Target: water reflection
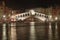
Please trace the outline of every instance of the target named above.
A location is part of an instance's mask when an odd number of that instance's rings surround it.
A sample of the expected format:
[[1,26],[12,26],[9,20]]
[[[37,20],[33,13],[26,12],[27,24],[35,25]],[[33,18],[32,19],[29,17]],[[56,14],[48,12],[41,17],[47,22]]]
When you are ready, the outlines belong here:
[[[46,35],[46,30],[45,27],[47,27],[45,26],[45,23],[36,23],[35,25],[37,25],[35,26],[36,27],[36,40],[48,40],[46,38],[47,35]],[[42,25],[42,24],[44,24]],[[46,35],[46,36],[45,36]]]
[[30,28],[29,23],[24,23],[20,22],[19,24],[19,22],[15,25],[17,25],[16,28],[17,36],[17,40],[29,40],[30,38],[29,39],[30,35]]
[[35,22],[30,22],[30,40],[36,40],[35,28]]
[[2,32],[3,32],[2,36],[2,40],[7,40],[6,29],[6,23],[3,23],[3,25]]
[[52,40],[53,36],[52,35],[52,29],[51,22],[49,22],[49,26],[48,33],[48,39],[51,40]]
[[16,23],[11,23],[11,40],[16,40],[17,36],[16,38]]
[[11,40],[11,23],[9,23],[8,26],[8,40]]
[[[58,32],[59,34],[58,29],[58,24],[59,23],[55,22],[53,27],[51,21],[48,26],[47,24],[45,25],[44,26],[45,23],[40,24],[42,23],[37,23],[37,24],[34,22],[30,22],[30,24],[29,22],[30,26],[26,24],[23,23],[8,23],[8,25],[9,29],[8,27],[9,31],[8,29],[9,34],[5,33],[7,32],[6,28],[7,24],[5,23],[3,23],[2,30],[2,34],[3,32],[2,36],[2,40],[8,40],[6,39],[8,38],[7,35],[9,35],[10,39],[7,39],[9,40],[59,40],[59,36]],[[47,30],[47,35],[46,32],[46,28]],[[18,26],[17,24],[18,24],[20,25]],[[25,27],[25,25],[26,25],[26,26]],[[46,27],[46,25],[47,25],[47,26]],[[12,27],[9,27],[10,26]],[[48,28],[47,29],[47,27],[48,27]]]
[[55,40],[58,40],[58,30],[57,21],[55,24]]

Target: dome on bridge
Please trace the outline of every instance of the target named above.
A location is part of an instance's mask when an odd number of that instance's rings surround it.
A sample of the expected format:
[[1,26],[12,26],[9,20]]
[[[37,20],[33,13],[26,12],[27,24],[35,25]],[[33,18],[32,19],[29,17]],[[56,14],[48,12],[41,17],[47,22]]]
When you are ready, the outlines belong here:
[[33,9],[31,10],[28,11],[33,15],[35,15],[35,11]]

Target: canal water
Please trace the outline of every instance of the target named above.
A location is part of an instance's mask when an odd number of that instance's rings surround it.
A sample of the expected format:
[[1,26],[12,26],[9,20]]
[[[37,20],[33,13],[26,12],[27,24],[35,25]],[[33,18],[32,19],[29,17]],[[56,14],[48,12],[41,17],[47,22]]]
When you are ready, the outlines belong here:
[[11,23],[0,23],[0,40],[59,40],[60,38],[60,23],[56,22],[52,22],[51,24],[51,22],[47,23],[42,23],[32,22],[28,23],[24,22],[26,23],[22,22],[13,22]]

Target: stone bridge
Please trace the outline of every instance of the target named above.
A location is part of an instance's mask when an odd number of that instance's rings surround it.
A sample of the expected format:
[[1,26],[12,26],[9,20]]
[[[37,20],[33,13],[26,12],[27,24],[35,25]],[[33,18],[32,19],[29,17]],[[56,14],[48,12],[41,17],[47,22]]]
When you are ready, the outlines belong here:
[[11,18],[11,21],[17,21],[22,20],[22,21],[32,16],[44,22],[44,21],[48,21],[49,20],[49,16],[45,14],[37,12],[33,11],[35,10],[31,10],[29,11],[24,13],[16,14],[18,15],[13,15],[9,18]]

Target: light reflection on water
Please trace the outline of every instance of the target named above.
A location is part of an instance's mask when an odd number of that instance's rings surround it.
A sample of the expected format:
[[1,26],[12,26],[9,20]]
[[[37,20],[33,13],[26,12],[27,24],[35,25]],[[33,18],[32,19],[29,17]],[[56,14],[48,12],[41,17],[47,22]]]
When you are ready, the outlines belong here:
[[[49,40],[60,40],[58,39],[58,25],[57,25],[57,22],[55,23],[55,26],[53,26],[51,25],[52,23],[49,23],[49,31],[48,32],[50,33],[48,35],[49,35]],[[54,27],[54,28],[51,27]],[[55,29],[53,30],[53,29]],[[54,31],[52,32],[52,31]],[[54,33],[53,33],[54,32]]]
[[16,40],[16,23],[11,23],[11,40]]
[[3,27],[2,31],[3,35],[2,33],[2,40],[7,40],[6,28],[6,24],[4,23],[3,22],[3,26],[2,29]]
[[53,37],[52,32],[52,27],[50,22],[49,24],[48,28],[49,26],[48,35],[48,39],[51,40],[52,40]]
[[55,24],[55,39],[58,40],[58,30],[57,21]]
[[36,40],[35,28],[35,22],[30,22],[30,40]]
[[[38,26],[34,26],[38,24],[32,23],[31,21],[30,26],[26,27],[26,26],[23,25],[22,26],[20,26],[17,28],[17,25],[15,25],[16,23],[12,23],[13,25],[11,26],[11,28],[14,26],[15,27],[14,30],[13,29],[11,30],[12,33],[11,33],[12,40],[19,40],[22,39],[22,40],[26,40],[24,38],[28,39],[28,40],[60,40],[58,39],[58,26],[57,26],[57,23],[56,22],[54,27],[55,27],[55,30],[52,30],[53,28],[52,28],[53,27],[51,24],[53,23],[49,23],[49,25],[46,26],[44,25],[41,25],[41,26],[39,25]],[[48,27],[47,34],[45,34],[46,32],[45,32],[46,30],[45,30],[45,27]],[[16,37],[16,35],[20,37],[20,39],[18,39],[18,37]],[[1,38],[5,40],[4,37]],[[29,33],[27,32],[28,30],[29,29]],[[20,34],[24,36],[20,36]],[[24,26],[23,28],[22,26]],[[18,31],[19,29],[20,31]],[[17,31],[19,32],[17,33]],[[52,31],[54,31],[54,33]],[[14,35],[13,37],[12,35]],[[47,38],[45,38],[47,36]],[[27,27],[30,27],[30,28]],[[28,38],[27,35],[28,35]],[[20,28],[18,29],[18,28]],[[27,34],[25,35],[25,34]],[[30,34],[28,35],[28,34]],[[53,34],[55,34],[53,35]],[[29,35],[31,35],[29,36]],[[20,23],[19,24],[20,24]],[[8,26],[9,26],[9,25]],[[17,29],[16,28],[17,28]],[[23,30],[22,29],[23,29]],[[25,29],[25,30],[24,29]],[[13,31],[12,30],[13,30]],[[24,31],[23,30],[24,30]],[[23,31],[23,32],[22,31]],[[16,32],[16,33],[15,33]],[[22,32],[22,33],[21,32]],[[17,33],[17,34],[16,34]],[[24,34],[24,35],[23,35]],[[6,35],[5,35],[6,36]],[[11,39],[10,40],[11,40]]]

